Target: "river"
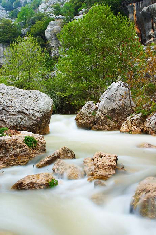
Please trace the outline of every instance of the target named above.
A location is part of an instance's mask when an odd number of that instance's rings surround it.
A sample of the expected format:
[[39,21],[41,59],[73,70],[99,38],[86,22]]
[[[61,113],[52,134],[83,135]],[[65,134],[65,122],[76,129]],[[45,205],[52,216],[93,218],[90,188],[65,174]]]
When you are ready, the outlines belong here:
[[[145,142],[156,145],[156,137],[148,135],[138,135],[124,134],[117,131],[112,132],[83,130],[76,127],[73,115],[53,115],[51,119],[50,130],[50,134],[45,136],[47,147],[47,153],[41,156],[37,157],[26,166],[15,166],[0,171],[0,230],[6,230],[11,231],[18,235],[119,235],[152,235],[156,234],[156,226],[155,221],[143,218],[138,215],[129,214],[131,200],[137,186],[138,182],[147,177],[156,175],[156,149],[150,149],[138,148],[137,145]],[[87,178],[76,180],[71,180],[62,179],[56,188],[44,190],[14,191],[9,188],[18,180],[29,174],[52,171],[52,165],[50,166],[38,169],[33,165],[46,155],[52,154],[56,150],[64,146],[71,148],[75,153],[77,159],[68,161],[81,166],[85,157],[92,157],[96,151],[101,151],[108,153],[113,153],[118,155],[118,162],[125,166],[126,171],[119,172],[108,180],[103,188],[94,188],[94,183],[87,182]],[[96,204],[102,200],[102,204]]]

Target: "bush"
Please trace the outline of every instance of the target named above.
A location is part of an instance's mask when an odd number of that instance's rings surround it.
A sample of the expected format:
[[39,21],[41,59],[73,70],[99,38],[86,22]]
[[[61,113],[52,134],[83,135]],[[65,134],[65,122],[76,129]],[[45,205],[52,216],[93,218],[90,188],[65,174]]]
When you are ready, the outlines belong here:
[[52,179],[49,183],[49,187],[52,188],[58,185],[58,180],[54,179]]
[[5,133],[3,133],[9,129],[7,127],[3,127],[1,128],[0,129],[0,137],[5,136]]
[[37,145],[37,141],[34,137],[30,136],[25,136],[24,143],[30,148],[35,148]]

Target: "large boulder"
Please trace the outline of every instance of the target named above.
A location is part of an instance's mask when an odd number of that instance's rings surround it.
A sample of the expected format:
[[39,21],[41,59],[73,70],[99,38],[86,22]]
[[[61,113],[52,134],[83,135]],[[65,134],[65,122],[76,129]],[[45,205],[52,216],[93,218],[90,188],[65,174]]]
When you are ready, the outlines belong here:
[[95,117],[97,109],[97,105],[95,105],[93,101],[88,101],[82,108],[76,116],[76,118],[75,118],[77,126],[82,128],[89,129],[95,125]]
[[7,86],[3,84],[0,84],[0,127],[7,127],[11,129],[22,130],[30,131],[31,132],[41,134],[45,134],[49,133],[49,125],[52,112],[52,106],[53,102],[51,98],[45,94],[39,91],[35,90],[24,90],[11,86]]
[[50,185],[49,184],[52,179],[55,179],[52,174],[53,173],[41,173],[39,174],[31,175],[27,175],[27,176],[21,179],[14,184],[11,189],[20,190],[39,189],[45,189],[50,187]]
[[75,159],[75,153],[73,151],[66,147],[64,147],[60,148],[59,150],[57,150],[51,155],[43,159],[38,163],[36,165],[37,168],[45,167],[46,166],[52,164],[58,159]]
[[144,123],[145,119],[141,113],[137,114],[134,114],[128,117],[127,118],[123,123],[120,129],[120,132],[125,132],[133,134],[141,134],[144,130]]
[[108,154],[100,152],[96,152],[94,156],[91,158],[85,158],[84,161],[84,170],[87,176],[88,176],[88,180],[91,181],[97,179],[106,180],[112,176],[112,175],[116,173],[117,163],[118,158],[116,155],[112,154]]
[[48,41],[51,48],[51,56],[54,57],[58,57],[59,55],[59,49],[60,43],[58,39],[57,34],[60,33],[61,29],[62,20],[60,19],[61,20],[57,19],[59,20],[51,21],[49,24],[46,30],[45,31],[45,36]]
[[64,161],[60,159],[58,159],[54,164],[53,168],[52,169],[54,173],[58,175],[58,176],[62,178],[63,177],[65,177],[70,180],[76,180],[84,177],[84,171],[79,167],[73,164],[69,164]]
[[131,204],[131,212],[134,213],[136,212],[140,214],[141,216],[150,218],[152,219],[156,219],[156,181],[156,177],[149,177],[142,181],[141,181],[137,188],[134,196],[133,197]]
[[149,134],[154,135],[156,135],[156,112],[152,114],[146,119],[144,126],[144,131]]
[[93,129],[104,130],[119,130],[123,122],[129,115],[133,113],[134,104],[132,100],[130,90],[127,84],[120,81],[118,82],[113,82],[103,94],[100,98],[100,102],[98,106],[98,108],[95,119],[96,124],[93,127]]
[[76,117],[76,122],[79,127],[81,127],[96,130],[119,130],[123,122],[129,115],[133,113],[134,107],[135,106],[132,100],[130,91],[128,86],[129,85],[125,83],[120,81],[118,82],[113,82],[103,94],[100,98],[100,102],[95,105],[92,101],[87,102],[82,108]]
[[[0,137],[0,169],[3,168],[9,167],[10,166],[21,165],[25,165],[32,159],[38,155],[44,153],[46,150],[46,144],[45,140],[43,136],[38,134],[33,134],[29,132],[27,132],[21,131],[23,132],[18,132],[10,136],[10,134],[5,136]],[[35,138],[37,140],[37,144],[36,147],[32,148],[27,146],[27,144],[25,144],[24,140],[26,136],[30,136]]]

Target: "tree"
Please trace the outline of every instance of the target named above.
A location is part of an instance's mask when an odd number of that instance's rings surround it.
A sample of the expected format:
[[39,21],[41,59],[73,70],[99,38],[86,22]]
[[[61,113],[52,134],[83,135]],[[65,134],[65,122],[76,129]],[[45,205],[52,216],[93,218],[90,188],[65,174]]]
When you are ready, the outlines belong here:
[[44,89],[43,82],[43,74],[46,73],[45,58],[44,54],[41,49],[37,42],[33,37],[29,36],[29,37],[22,38],[18,38],[18,40],[12,44],[8,50],[6,52],[5,58],[5,62],[1,70],[2,75],[1,79],[7,84],[11,84],[23,89],[37,89],[42,90]]
[[17,25],[11,22],[11,20],[7,19],[2,19],[0,22],[0,43],[10,43],[14,41],[20,34],[21,33]]
[[62,47],[60,53],[61,55],[58,61],[57,69],[58,69],[56,80],[53,80],[54,85],[57,89],[55,94],[62,100],[62,98],[77,109],[81,107],[87,100],[93,100],[97,101],[102,93],[103,93],[105,88],[120,77],[125,82],[127,78],[127,72],[134,69],[136,70],[135,62],[134,58],[138,57],[142,48],[134,29],[134,26],[127,18],[120,15],[116,16],[113,14],[108,6],[100,5],[91,8],[84,18],[77,21],[75,20],[64,26],[64,27],[60,34],[60,40]]
[[31,18],[35,13],[32,8],[28,5],[25,5],[27,6],[21,8],[21,10],[18,14],[17,18],[17,22],[23,22],[24,26],[26,27],[28,24]]

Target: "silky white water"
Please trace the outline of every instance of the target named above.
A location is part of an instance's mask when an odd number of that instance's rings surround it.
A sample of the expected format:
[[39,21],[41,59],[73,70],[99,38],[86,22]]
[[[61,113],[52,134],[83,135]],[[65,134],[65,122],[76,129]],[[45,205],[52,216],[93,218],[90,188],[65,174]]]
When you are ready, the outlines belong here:
[[[137,145],[145,142],[156,145],[156,137],[148,135],[133,135],[116,132],[93,131],[77,129],[73,115],[53,115],[51,120],[50,129],[50,134],[45,136],[47,144],[47,153],[37,157],[26,166],[17,166],[0,170],[0,231],[3,230],[11,231],[18,235],[119,235],[156,235],[156,225],[154,221],[130,214],[130,202],[139,181],[147,177],[156,175],[156,149],[150,149],[138,148]],[[92,157],[96,151],[102,151],[108,153],[113,153],[118,155],[118,162],[123,164],[126,168],[126,172],[119,172],[108,180],[105,187],[101,188],[94,188],[94,184],[88,182],[86,178],[78,180],[70,180],[62,179],[56,188],[44,190],[14,191],[10,189],[15,182],[27,175],[43,172],[52,172],[52,165],[38,169],[34,166],[40,159],[47,155],[51,154],[56,150],[64,146],[71,148],[76,154],[76,160],[66,160],[82,166],[83,158],[88,157]],[[99,205],[95,204],[95,200],[98,196],[100,199],[102,194],[103,204]]]

